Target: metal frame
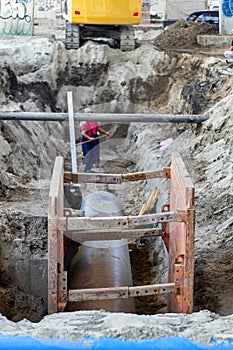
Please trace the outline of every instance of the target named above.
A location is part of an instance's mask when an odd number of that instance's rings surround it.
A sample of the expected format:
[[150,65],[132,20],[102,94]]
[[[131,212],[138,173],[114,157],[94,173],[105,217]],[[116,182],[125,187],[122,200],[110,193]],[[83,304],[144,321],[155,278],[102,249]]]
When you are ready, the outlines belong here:
[[[56,157],[51,183],[49,199],[48,224],[48,243],[49,247],[48,258],[48,314],[63,311],[68,301],[73,302],[83,300],[98,300],[118,298],[124,298],[158,294],[169,293],[168,312],[174,312],[191,313],[193,306],[194,251],[194,187],[180,155],[172,155],[171,167],[156,171],[140,172],[129,174],[101,174],[63,173],[63,157]],[[64,259],[67,240],[71,239],[80,242],[90,240],[111,240],[125,238],[137,238],[142,236],[146,237],[151,236],[161,236],[167,248],[169,257],[169,279],[168,284],[128,287],[75,290],[68,290],[67,283],[67,273],[64,269]],[[85,183],[89,182],[100,183],[110,183],[119,184],[126,181],[137,181],[160,177],[170,179],[170,204],[165,204],[161,213],[133,216],[105,217],[96,218],[82,217],[79,211],[75,212],[64,207],[64,183]],[[160,223],[161,229],[150,227]],[[140,227],[146,225],[145,230]]]

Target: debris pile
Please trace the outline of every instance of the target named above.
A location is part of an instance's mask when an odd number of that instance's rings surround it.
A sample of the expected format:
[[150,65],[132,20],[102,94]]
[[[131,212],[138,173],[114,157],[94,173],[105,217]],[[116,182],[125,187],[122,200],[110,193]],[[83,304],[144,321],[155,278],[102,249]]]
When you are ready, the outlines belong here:
[[176,22],[170,26],[154,39],[153,44],[159,48],[165,50],[171,48],[190,48],[198,46],[197,41],[197,35],[206,35],[204,34],[213,35],[218,35],[218,27],[207,23],[198,23],[181,20]]

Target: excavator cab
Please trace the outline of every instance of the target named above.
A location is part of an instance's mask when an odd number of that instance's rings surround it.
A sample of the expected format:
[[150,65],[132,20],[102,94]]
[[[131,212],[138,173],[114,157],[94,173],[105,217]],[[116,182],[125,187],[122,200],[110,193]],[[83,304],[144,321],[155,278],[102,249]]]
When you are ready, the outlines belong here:
[[141,0],[65,0],[63,17],[66,19],[66,24],[65,45],[67,49],[78,49],[86,40],[91,40],[108,43],[111,47],[119,48],[123,51],[129,51],[135,49],[135,42],[133,25],[139,24],[141,20],[141,13],[142,5]]

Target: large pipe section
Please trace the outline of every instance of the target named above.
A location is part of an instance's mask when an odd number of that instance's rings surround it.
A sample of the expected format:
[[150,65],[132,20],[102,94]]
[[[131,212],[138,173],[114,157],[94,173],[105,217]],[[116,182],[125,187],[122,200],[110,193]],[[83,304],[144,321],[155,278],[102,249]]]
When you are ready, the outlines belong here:
[[[157,114],[117,114],[81,113],[74,113],[74,119],[78,121],[84,121],[82,120],[93,121],[117,123],[123,123],[127,124],[132,122],[143,123],[165,123],[169,122],[174,123],[201,123],[207,120],[208,117],[201,115],[191,115]],[[0,120],[16,120],[39,121],[62,121],[69,120],[69,116],[68,113],[58,113],[36,112],[5,112],[0,114]]]
[[[112,287],[133,286],[130,261],[127,238],[120,240],[90,241],[83,242],[79,249],[78,253],[72,258],[69,280],[69,289],[107,288]],[[106,217],[124,215],[122,207],[114,195],[103,191],[99,191],[90,194],[83,198],[81,209],[87,217]],[[68,303],[65,311],[90,310],[97,310],[102,309],[113,312],[120,312],[135,313],[135,307],[133,297],[128,299],[102,300],[76,302]]]

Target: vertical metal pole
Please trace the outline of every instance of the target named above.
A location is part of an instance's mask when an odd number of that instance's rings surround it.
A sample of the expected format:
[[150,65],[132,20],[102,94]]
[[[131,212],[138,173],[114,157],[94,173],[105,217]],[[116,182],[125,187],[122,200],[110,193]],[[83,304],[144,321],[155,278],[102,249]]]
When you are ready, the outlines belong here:
[[75,137],[74,118],[73,105],[72,92],[70,91],[68,92],[67,93],[68,110],[69,118],[69,122],[70,140],[71,153],[72,169],[72,173],[77,173],[77,165],[76,150]]
[[223,26],[223,14],[221,2],[223,1],[219,1],[219,35],[223,35],[226,34],[225,28]]

